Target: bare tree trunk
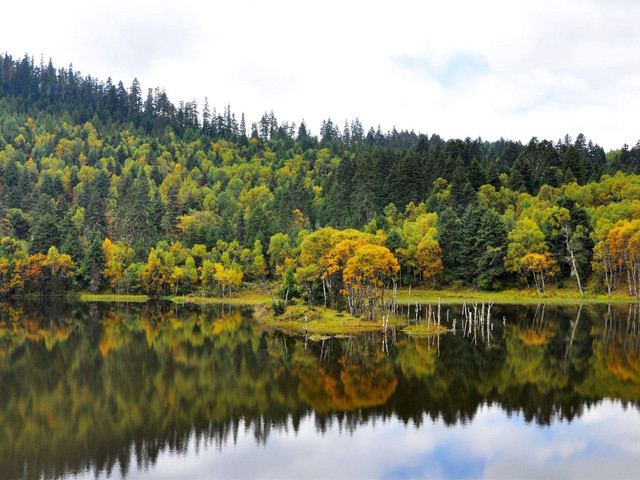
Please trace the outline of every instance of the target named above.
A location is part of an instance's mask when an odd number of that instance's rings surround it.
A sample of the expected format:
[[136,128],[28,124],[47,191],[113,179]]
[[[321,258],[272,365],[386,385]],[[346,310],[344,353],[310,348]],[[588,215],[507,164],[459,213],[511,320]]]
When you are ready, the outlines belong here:
[[572,266],[573,271],[576,278],[581,297],[584,297],[583,291],[582,289],[580,277],[578,271],[576,262],[573,250],[570,246],[569,229],[568,225],[565,225],[563,228],[565,236],[565,244],[568,251],[570,255]]
[[323,293],[324,299],[324,306],[326,309],[327,305],[327,296],[325,282],[325,278],[322,278]]
[[580,277],[578,272],[576,263],[573,251],[569,246],[569,243],[567,239],[566,245],[571,257],[573,271],[576,278],[581,297],[584,297],[584,295],[581,284]]
[[540,289],[539,284],[535,270],[532,270],[532,272],[536,288],[538,295],[540,295]]
[[611,283],[608,267],[605,262],[605,276],[607,284],[608,294],[609,297],[611,297]]

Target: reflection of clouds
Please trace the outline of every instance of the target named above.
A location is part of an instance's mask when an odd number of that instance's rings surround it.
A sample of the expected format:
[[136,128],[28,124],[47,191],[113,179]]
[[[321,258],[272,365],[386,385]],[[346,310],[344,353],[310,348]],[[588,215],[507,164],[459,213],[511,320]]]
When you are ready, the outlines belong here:
[[[515,425],[509,428],[507,433],[510,446],[499,450],[487,452],[487,468],[484,473],[484,478],[565,478],[569,477],[588,478],[632,478],[640,463],[640,459],[627,450],[627,446],[632,442],[637,442],[640,438],[640,415],[637,410],[625,411],[619,402],[607,401],[585,410],[586,419],[582,417],[570,423],[563,421],[553,423],[551,427],[535,428],[528,425]],[[478,423],[474,423],[473,428],[479,428],[477,435],[483,435],[485,414],[477,416]],[[612,469],[613,462],[617,466]]]
[[[440,420],[423,423],[420,429],[394,418],[389,420],[372,420],[349,433],[335,420],[323,434],[318,431],[313,417],[306,417],[301,423],[297,435],[291,426],[273,430],[266,445],[257,445],[251,431],[241,428],[235,445],[229,444],[218,450],[211,445],[197,445],[193,436],[186,456],[162,452],[156,464],[148,471],[130,471],[128,478],[344,478],[587,478],[632,478],[640,466],[640,413],[634,409],[625,409],[620,402],[605,401],[584,411],[584,416],[571,422],[554,422],[550,428],[525,423],[521,415],[509,416],[497,406],[483,406],[470,424],[448,427]],[[118,478],[118,472],[113,472],[111,478]]]
[[613,417],[615,413],[612,409],[604,408],[596,408],[586,407],[583,411],[580,417],[581,421],[586,424],[593,423],[599,423],[609,419]]

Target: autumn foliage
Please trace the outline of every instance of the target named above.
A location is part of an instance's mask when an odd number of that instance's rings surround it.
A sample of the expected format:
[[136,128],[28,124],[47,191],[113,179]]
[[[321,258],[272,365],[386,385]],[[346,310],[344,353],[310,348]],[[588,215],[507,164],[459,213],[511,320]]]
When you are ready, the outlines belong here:
[[46,255],[38,253],[29,256],[14,239],[5,237],[0,242],[0,250],[5,256],[0,257],[0,295],[19,294],[59,294],[66,293],[71,286],[74,275],[75,266],[69,255],[59,253],[56,247],[51,247]]

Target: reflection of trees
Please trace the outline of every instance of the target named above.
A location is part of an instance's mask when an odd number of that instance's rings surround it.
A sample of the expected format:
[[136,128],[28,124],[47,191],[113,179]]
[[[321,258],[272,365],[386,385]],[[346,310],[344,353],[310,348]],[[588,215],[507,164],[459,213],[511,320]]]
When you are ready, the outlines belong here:
[[438,354],[436,341],[428,338],[413,338],[398,341],[392,356],[398,366],[405,375],[399,376],[397,394],[391,397],[386,414],[397,414],[401,419],[421,424],[425,413],[434,420],[440,418],[448,424],[467,421],[474,416],[485,397],[485,386],[490,384],[490,380],[503,361],[503,351],[497,347],[487,348],[482,344],[475,345],[472,339],[459,334],[441,336]]
[[637,401],[640,397],[640,304],[634,304],[618,310],[609,308],[605,319],[604,324],[592,329],[593,343],[593,354],[589,359],[589,369],[584,381],[580,388],[580,392],[605,397],[619,398],[624,401]]
[[[428,355],[419,355],[415,346],[405,339],[396,343],[395,358],[402,373],[398,378],[397,392],[379,413],[394,414],[406,420],[421,421],[425,412],[435,419],[439,417],[449,424],[468,421],[473,418],[479,406],[485,403],[496,403],[509,413],[521,413],[527,421],[549,424],[555,419],[571,419],[582,413],[583,408],[606,398],[622,399],[638,401],[640,394],[628,383],[617,388],[612,384],[603,383],[598,391],[589,384],[598,382],[604,376],[593,368],[598,353],[593,347],[594,334],[603,328],[603,306],[584,307],[578,316],[579,307],[555,306],[541,307],[496,307],[495,317],[509,319],[505,327],[497,324],[492,343],[476,345],[472,338],[448,335],[441,338],[440,351],[433,370],[426,368]],[[622,376],[634,371],[639,353],[628,348]],[[425,374],[420,381],[407,365],[425,365]],[[617,370],[610,364],[600,363],[610,375]],[[626,330],[634,331],[633,325]]]
[[436,365],[437,343],[440,340],[434,337],[419,338],[403,337],[396,342],[397,353],[394,358],[394,362],[401,371],[403,377],[414,378],[425,382],[430,376],[434,374]]
[[[109,470],[117,461],[126,471],[132,446],[140,463],[153,462],[159,451],[169,448],[182,452],[192,431],[216,441],[226,440],[242,418],[255,429],[257,437],[264,441],[270,426],[262,418],[271,418],[278,423],[297,408],[283,391],[272,391],[269,371],[263,372],[262,332],[249,322],[242,322],[242,311],[217,312],[210,309],[186,311],[180,316],[163,304],[141,308],[101,308],[98,314],[83,306],[70,313],[62,331],[55,323],[14,311],[17,322],[2,321],[0,381],[4,388],[0,392],[0,468],[3,478],[17,477],[21,464],[27,465],[27,478],[50,477],[95,466],[99,470]],[[44,341],[26,334],[33,331],[44,333],[64,331],[68,339],[48,349]],[[5,474],[5,468],[16,468]]]
[[[297,350],[292,362],[292,372],[299,380],[299,396],[317,411],[325,412],[333,410],[350,410],[384,404],[395,390],[397,383],[392,366],[386,359],[381,348],[374,348],[373,336],[364,335],[351,338],[342,345],[334,341],[333,347],[340,349],[338,360],[331,365],[322,365],[325,353],[323,344],[318,358],[311,350]],[[328,344],[325,349],[331,349]],[[337,368],[330,368],[337,365]]]
[[71,331],[71,319],[61,314],[60,309],[53,309],[51,316],[46,323],[36,308],[23,308],[7,303],[0,302],[0,359],[5,355],[12,352],[15,348],[27,341],[44,342],[47,350],[51,350],[58,342],[66,340]]
[[18,465],[27,465],[27,477],[50,477],[91,467],[108,472],[117,465],[126,472],[134,461],[150,465],[164,449],[183,452],[191,435],[220,447],[237,436],[238,428],[250,428],[258,442],[265,442],[273,429],[298,428],[301,418],[313,411],[319,431],[336,421],[350,430],[372,418],[393,416],[420,424],[427,416],[451,424],[470,421],[483,403],[499,404],[507,412],[521,412],[527,420],[545,424],[557,418],[572,419],[587,406],[609,397],[636,403],[640,397],[640,351],[638,307],[583,308],[578,319],[576,307],[495,307],[495,318],[508,318],[505,328],[498,321],[490,344],[476,343],[468,336],[447,334],[437,339],[390,335],[385,344],[379,333],[313,342],[264,331],[248,319],[250,313],[226,307],[178,307],[160,302],[139,306],[61,304],[44,306],[35,304],[0,306],[0,477],[18,477]]
[[499,400],[509,412],[522,411],[528,421],[536,420],[540,423],[547,424],[556,416],[572,415],[573,408],[566,409],[565,393],[571,392],[570,377],[560,366],[557,356],[550,355],[549,346],[556,337],[561,337],[559,324],[548,318],[546,308],[537,307],[531,323],[525,319],[506,326],[504,332],[506,355],[505,362],[495,382]]
[[565,374],[554,367],[547,348],[552,339],[558,334],[558,324],[550,321],[545,317],[546,309],[543,305],[542,309],[537,308],[532,322],[521,322],[509,324],[504,331],[505,348],[507,352],[504,365],[499,375],[501,380],[497,384],[501,391],[505,391],[504,388],[512,388],[525,387],[529,390],[535,387],[537,395],[562,390],[567,384],[569,379]]

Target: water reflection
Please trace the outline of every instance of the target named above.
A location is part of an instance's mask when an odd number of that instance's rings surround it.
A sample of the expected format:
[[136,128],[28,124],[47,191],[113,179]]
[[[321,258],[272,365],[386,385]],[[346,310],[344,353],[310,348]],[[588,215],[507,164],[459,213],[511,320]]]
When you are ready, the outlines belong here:
[[[586,430],[589,417],[611,415],[637,422],[640,385],[638,306],[492,306],[492,319],[470,323],[461,306],[446,306],[450,325],[457,319],[457,333],[427,338],[406,336],[397,331],[316,341],[265,331],[251,319],[251,310],[226,307],[180,307],[161,303],[140,306],[83,304],[0,304],[0,478],[53,478],[85,472],[136,476],[147,470],[155,477],[163,473],[161,465],[195,462],[194,451],[214,447],[234,459],[247,436],[267,453],[290,438],[324,444],[327,437],[345,436],[338,442],[346,450],[332,455],[369,456],[352,437],[363,437],[362,442],[393,442],[394,436],[406,437],[410,431],[429,436],[431,443],[440,445],[442,459],[453,453],[444,440],[450,428],[464,438],[488,415],[512,429],[530,431],[529,423],[568,430],[566,443],[580,438],[578,424]],[[422,476],[400,461],[407,455],[388,460],[410,476]],[[382,470],[372,476],[402,476],[400,471]],[[237,476],[253,476],[249,470],[238,470]],[[338,470],[326,475],[351,476]]]
[[[557,422],[552,429],[529,428],[520,415],[507,416],[498,406],[481,406],[472,424],[447,426],[441,420],[425,421],[425,428],[417,429],[394,418],[377,423],[370,421],[347,433],[336,421],[328,425],[322,436],[317,434],[317,424],[312,414],[303,418],[294,434],[291,424],[274,428],[267,448],[257,447],[250,432],[246,432],[242,423],[233,447],[216,450],[203,439],[192,436],[186,450],[180,455],[160,454],[153,470],[131,470],[128,477],[163,479],[183,478],[196,479],[223,478],[425,478],[636,478],[639,464],[637,446],[640,439],[640,413],[626,411],[618,402],[605,401],[585,411],[584,415],[572,422]],[[120,472],[115,471],[111,478],[120,478]],[[91,473],[82,478],[94,478]]]

